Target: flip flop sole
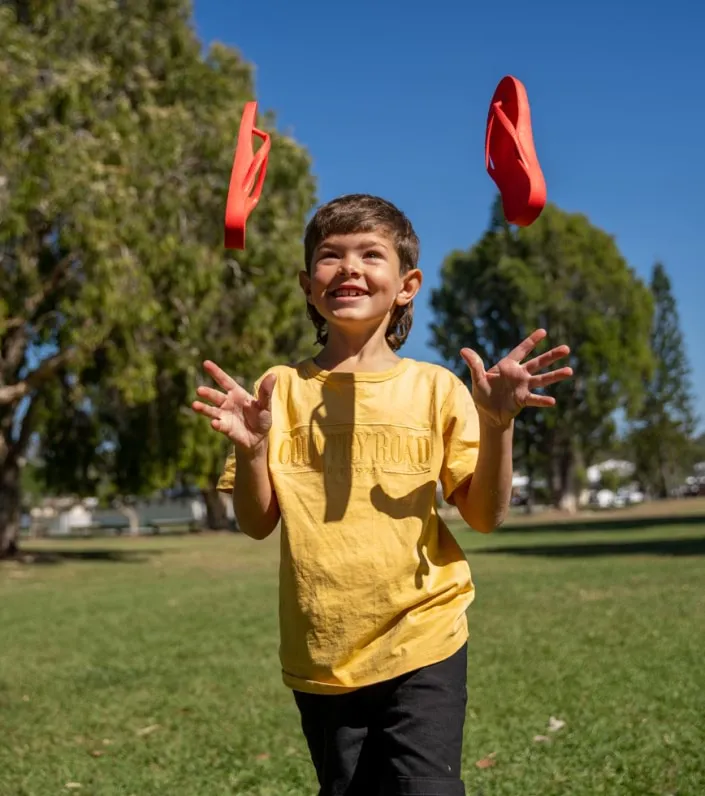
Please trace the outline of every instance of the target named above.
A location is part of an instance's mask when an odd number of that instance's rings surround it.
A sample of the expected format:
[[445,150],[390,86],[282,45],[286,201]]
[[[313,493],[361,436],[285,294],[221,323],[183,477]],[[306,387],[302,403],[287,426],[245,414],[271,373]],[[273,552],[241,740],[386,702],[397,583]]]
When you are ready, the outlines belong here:
[[538,218],[546,203],[546,183],[534,148],[529,101],[525,87],[519,80],[511,76],[505,76],[499,83],[492,98],[488,114],[485,144],[485,158],[487,171],[500,191],[505,216],[509,222],[521,226],[528,226]]

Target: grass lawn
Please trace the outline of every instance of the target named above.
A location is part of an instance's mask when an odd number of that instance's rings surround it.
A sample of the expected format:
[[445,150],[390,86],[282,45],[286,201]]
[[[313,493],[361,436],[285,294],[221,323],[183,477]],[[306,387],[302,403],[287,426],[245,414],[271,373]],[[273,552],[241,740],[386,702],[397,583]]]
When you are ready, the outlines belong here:
[[[0,795],[5,796],[49,796],[70,793],[100,796],[225,796],[314,796],[316,788],[291,697],[281,684],[277,656],[277,538],[259,544],[237,535],[25,543],[25,550],[36,552],[34,563],[0,565]],[[460,530],[457,535],[468,551],[478,594],[470,613],[469,705],[464,758],[468,796],[628,795],[704,796],[705,780],[705,504],[680,517],[609,519],[589,528],[580,523],[566,530],[516,529],[486,537]],[[566,723],[559,729],[548,729],[551,717]]]

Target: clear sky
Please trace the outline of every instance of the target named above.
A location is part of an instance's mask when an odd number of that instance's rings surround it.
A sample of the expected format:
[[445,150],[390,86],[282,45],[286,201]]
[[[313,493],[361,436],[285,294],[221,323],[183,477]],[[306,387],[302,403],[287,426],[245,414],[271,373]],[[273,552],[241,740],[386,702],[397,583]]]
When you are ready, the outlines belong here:
[[692,1],[593,0],[589,3],[513,0],[483,4],[467,0],[387,0],[338,3],[327,0],[259,0],[195,0],[195,23],[204,44],[216,39],[237,48],[255,67],[259,107],[276,112],[279,128],[290,133],[311,152],[321,201],[356,191],[382,194],[408,213],[421,238],[425,296],[417,304],[414,328],[404,352],[407,356],[439,361],[428,342],[430,313],[426,303],[444,257],[451,249],[470,247],[485,229],[495,188],[484,169],[483,148],[486,113],[494,89],[501,76],[512,73],[526,84],[531,105],[535,144],[547,181],[549,200],[566,210],[581,212],[614,236],[624,257],[645,280],[655,259],[662,259],[673,282],[693,373],[698,412],[705,420],[705,228],[705,118],[705,6]]

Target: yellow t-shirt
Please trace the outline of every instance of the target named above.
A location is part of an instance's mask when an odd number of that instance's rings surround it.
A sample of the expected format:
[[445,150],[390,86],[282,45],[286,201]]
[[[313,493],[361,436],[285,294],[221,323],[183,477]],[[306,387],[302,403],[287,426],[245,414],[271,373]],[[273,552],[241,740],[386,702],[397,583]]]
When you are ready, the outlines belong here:
[[[402,358],[391,370],[374,373],[343,373],[322,371],[310,359],[296,366],[278,366],[268,371],[278,374],[272,401],[273,424],[269,437],[268,463],[281,512],[280,612],[280,656],[285,684],[293,689],[315,693],[338,693],[392,678],[448,657],[459,649],[468,637],[466,612],[475,594],[467,559],[437,512],[436,489],[439,480],[446,500],[452,501],[453,491],[473,473],[478,455],[479,430],[477,413],[468,388],[446,368]],[[231,492],[235,476],[233,455],[229,456],[218,489]]]

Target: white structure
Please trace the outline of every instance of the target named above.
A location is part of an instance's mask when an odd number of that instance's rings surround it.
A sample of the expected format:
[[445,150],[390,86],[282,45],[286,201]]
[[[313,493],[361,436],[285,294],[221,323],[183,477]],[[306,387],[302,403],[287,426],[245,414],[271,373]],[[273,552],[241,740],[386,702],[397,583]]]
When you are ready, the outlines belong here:
[[55,533],[62,535],[70,534],[74,528],[89,526],[93,521],[93,514],[87,507],[79,502],[67,510],[60,512],[57,516],[54,525]]
[[589,485],[596,485],[601,481],[603,472],[615,472],[622,478],[628,478],[634,474],[635,470],[635,465],[628,461],[623,460],[609,459],[599,464],[588,467],[586,472]]
[[[58,498],[44,500],[42,505],[33,508],[30,513],[31,525],[40,528],[49,535],[66,536],[78,529],[86,529],[93,525],[124,527],[128,524],[128,513],[115,509],[100,509],[96,498],[89,498],[78,501],[68,498]],[[164,525],[195,522],[200,525],[204,522],[206,515],[205,503],[199,494],[191,497],[141,500],[131,508],[140,527],[144,527],[154,522]],[[228,501],[230,505],[229,519],[232,514],[232,501]]]

